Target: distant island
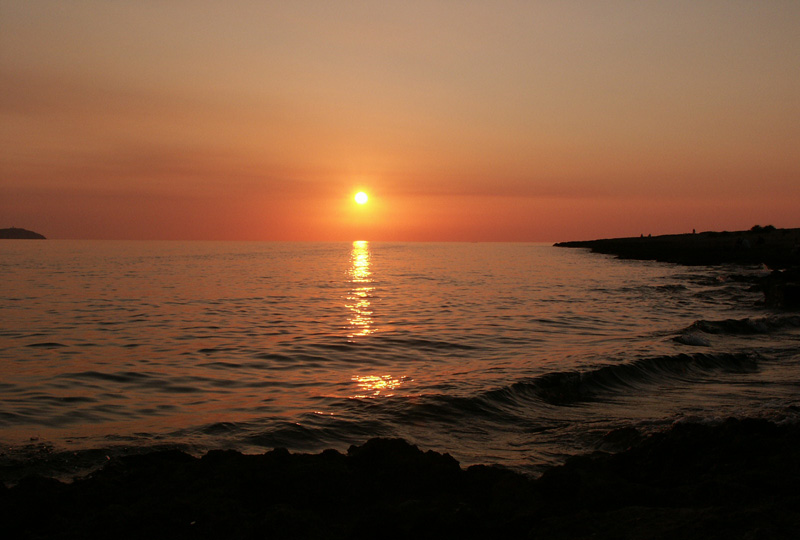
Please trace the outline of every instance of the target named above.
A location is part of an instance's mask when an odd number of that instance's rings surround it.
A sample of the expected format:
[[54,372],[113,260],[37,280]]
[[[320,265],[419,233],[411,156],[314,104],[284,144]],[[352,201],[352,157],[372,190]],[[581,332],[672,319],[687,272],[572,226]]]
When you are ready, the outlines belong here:
[[596,253],[615,255],[622,259],[651,260],[689,265],[740,264],[764,264],[773,269],[783,269],[797,266],[800,261],[800,229],[778,229],[770,225],[763,226],[756,225],[749,230],[730,232],[706,232],[656,236],[644,235],[636,237],[555,243],[556,247],[587,248]]
[[0,229],[0,239],[46,239],[46,237],[38,233],[24,229],[20,228],[11,227],[11,228]]

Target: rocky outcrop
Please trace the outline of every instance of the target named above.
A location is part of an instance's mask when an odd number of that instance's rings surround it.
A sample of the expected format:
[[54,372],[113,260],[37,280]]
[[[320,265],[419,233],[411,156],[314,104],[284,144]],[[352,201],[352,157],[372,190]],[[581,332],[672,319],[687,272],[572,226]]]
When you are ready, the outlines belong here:
[[534,479],[497,467],[478,465],[464,470],[450,455],[422,450],[400,439],[374,439],[343,454],[331,449],[316,455],[292,454],[280,448],[262,455],[243,455],[234,451],[212,451],[200,459],[175,450],[111,459],[103,469],[69,484],[42,477],[28,477],[9,489],[0,485],[0,518],[5,532],[14,538],[354,538],[365,536],[396,538],[534,538],[541,539],[682,538],[687,539],[794,538],[800,527],[800,427],[789,424],[778,425],[762,420],[728,420],[718,425],[678,424],[667,431],[644,438],[632,428],[616,442],[633,446],[615,455],[602,452],[576,457]]
[[800,307],[800,267],[795,267],[782,270],[773,271],[770,275],[761,280],[761,286],[765,296],[765,306],[772,308],[796,310]]
[[677,235],[650,236],[555,243],[556,247],[585,248],[597,253],[614,255],[621,259],[650,260],[688,265],[716,265],[720,264],[765,265],[773,270],[772,274],[760,280],[758,284],[764,294],[764,305],[769,308],[794,310],[800,308],[800,229],[777,229],[770,226],[764,227],[756,226],[747,231],[729,232],[708,232]]
[[800,229],[778,229],[767,227],[755,227],[748,231],[726,232],[708,232],[674,235],[649,236],[556,243],[556,247],[587,248],[596,253],[611,254],[623,259],[652,260],[690,265],[739,264],[764,264],[774,269],[786,268],[800,265]]

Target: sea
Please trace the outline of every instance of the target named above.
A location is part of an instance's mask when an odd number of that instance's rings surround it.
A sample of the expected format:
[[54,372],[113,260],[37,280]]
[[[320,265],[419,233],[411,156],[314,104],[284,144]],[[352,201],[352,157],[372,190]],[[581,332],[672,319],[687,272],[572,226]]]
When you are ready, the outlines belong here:
[[279,447],[303,453],[332,448],[342,451],[375,437],[401,437],[425,450],[449,453],[463,465],[495,464],[533,475],[578,453],[621,450],[633,439],[687,421],[716,423],[728,417],[759,417],[782,423],[800,420],[800,314],[767,309],[756,281],[769,272],[765,267],[689,266],[630,260],[536,243],[297,243],[85,241],[2,241],[0,257],[0,471],[6,480],[30,470],[65,478],[91,469],[116,456],[174,447],[196,455],[222,448],[257,454]]

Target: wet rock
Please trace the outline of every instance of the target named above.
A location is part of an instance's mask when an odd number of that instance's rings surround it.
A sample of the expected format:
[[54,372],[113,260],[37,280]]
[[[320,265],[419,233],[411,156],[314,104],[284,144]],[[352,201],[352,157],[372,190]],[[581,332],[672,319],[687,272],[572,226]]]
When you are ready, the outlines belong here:
[[628,426],[622,428],[614,429],[603,436],[600,445],[600,450],[607,452],[616,452],[626,450],[635,444],[640,442],[644,436],[634,427]]
[[112,459],[103,469],[69,484],[42,477],[29,477],[10,488],[0,489],[0,518],[11,538],[353,538],[369,534],[383,537],[492,538],[793,538],[800,522],[800,428],[757,420],[729,420],[718,425],[678,424],[668,431],[644,438],[630,427],[608,433],[606,442],[631,447],[617,454],[601,452],[575,457],[535,479],[495,466],[474,466],[464,471],[450,455],[423,450],[400,439],[375,439],[349,449],[346,455],[331,449],[316,455],[292,454],[283,448],[257,456],[231,451],[213,451],[198,459],[176,450]]
[[774,271],[768,276],[762,279],[761,286],[765,296],[765,305],[770,308],[787,309],[796,309],[800,308],[800,268],[796,267],[779,271]]

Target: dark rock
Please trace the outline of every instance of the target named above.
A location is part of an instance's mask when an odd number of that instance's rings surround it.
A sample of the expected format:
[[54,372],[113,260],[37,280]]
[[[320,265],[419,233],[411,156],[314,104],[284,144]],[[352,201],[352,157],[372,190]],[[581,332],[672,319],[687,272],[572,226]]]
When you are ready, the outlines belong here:
[[69,484],[41,477],[27,477],[11,488],[0,489],[0,515],[7,538],[353,538],[369,534],[383,537],[492,538],[509,537],[558,538],[792,538],[800,523],[800,427],[755,420],[730,420],[718,425],[680,424],[663,433],[644,438],[633,429],[621,429],[608,435],[608,440],[633,445],[621,454],[598,453],[576,457],[535,479],[496,466],[474,466],[464,471],[450,455],[422,450],[400,439],[374,439],[350,448],[346,456],[332,449],[316,455],[292,454],[282,448],[262,455],[246,455],[233,451],[211,451],[200,459],[175,450],[111,459],[103,469]]
[[761,286],[765,296],[765,305],[770,308],[787,309],[796,309],[800,307],[800,267],[796,267],[788,269],[773,271],[770,275],[762,279]]
[[774,269],[800,266],[800,229],[780,229],[780,234],[763,234],[767,232],[772,233],[775,229],[766,230],[761,228],[757,230],[730,232],[705,232],[694,234],[664,235],[652,237],[637,237],[566,242],[554,244],[559,247],[587,248],[594,252],[613,255],[623,259],[652,260],[690,265],[740,264],[753,265],[764,264]]
[[[651,260],[688,265],[717,265],[722,264],[765,265],[773,270],[773,274],[757,284],[765,294],[765,307],[783,309],[797,309],[800,305],[800,229],[776,229],[771,226],[756,226],[749,231],[727,232],[707,232],[692,234],[594,240],[556,243],[556,247],[585,248],[597,253],[614,255],[622,259]],[[688,345],[703,345],[695,342],[685,343],[692,339],[684,336],[677,339]]]
[[630,426],[616,429],[607,433],[602,439],[600,449],[604,451],[608,451],[612,452],[625,450],[642,440],[643,436],[636,428]]

